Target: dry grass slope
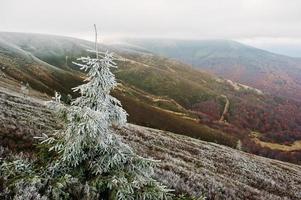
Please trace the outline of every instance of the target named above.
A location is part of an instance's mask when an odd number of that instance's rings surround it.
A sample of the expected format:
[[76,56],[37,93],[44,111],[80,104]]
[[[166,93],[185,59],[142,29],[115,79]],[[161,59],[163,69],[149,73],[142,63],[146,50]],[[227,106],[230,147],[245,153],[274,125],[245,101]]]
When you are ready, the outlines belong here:
[[[203,194],[210,199],[262,199],[266,200],[301,199],[301,166],[260,157],[249,154],[220,145],[212,143],[205,142],[185,136],[177,135],[169,132],[128,124],[128,126],[115,131],[142,156],[151,157],[161,160],[160,166],[156,171],[156,178],[166,184],[170,187],[175,188],[177,193],[187,193],[193,196],[198,196]],[[27,100],[21,97],[0,90],[0,145],[7,146],[13,150],[21,150],[34,153],[33,136],[52,131],[58,125],[52,113],[37,101]]]

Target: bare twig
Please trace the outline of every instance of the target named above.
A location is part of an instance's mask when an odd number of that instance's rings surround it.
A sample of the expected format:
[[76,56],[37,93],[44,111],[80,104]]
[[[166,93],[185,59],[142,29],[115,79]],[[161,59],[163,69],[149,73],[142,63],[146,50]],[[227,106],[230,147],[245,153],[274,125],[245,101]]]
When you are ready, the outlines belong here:
[[98,50],[97,37],[97,29],[96,24],[94,24],[95,34],[95,47],[96,57],[98,60]]

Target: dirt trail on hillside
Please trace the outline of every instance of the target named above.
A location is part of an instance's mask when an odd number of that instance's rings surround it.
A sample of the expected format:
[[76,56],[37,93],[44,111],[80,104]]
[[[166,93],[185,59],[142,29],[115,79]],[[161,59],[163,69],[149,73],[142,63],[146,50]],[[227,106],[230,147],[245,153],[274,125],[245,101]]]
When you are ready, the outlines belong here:
[[229,99],[228,100],[227,96],[223,95],[221,95],[225,100],[226,101],[223,112],[219,121],[222,122],[226,121],[225,120],[225,116],[228,112],[230,104]]

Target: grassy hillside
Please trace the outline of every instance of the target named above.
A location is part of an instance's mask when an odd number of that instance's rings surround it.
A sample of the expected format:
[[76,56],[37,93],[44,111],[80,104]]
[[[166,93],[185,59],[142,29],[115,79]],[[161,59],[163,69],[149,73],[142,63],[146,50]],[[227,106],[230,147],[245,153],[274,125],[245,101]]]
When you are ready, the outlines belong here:
[[[69,38],[52,36],[25,34],[11,33],[6,34],[2,33],[0,37],[4,41],[0,46],[1,51],[0,56],[0,64],[2,67],[1,72],[5,75],[0,78],[3,86],[15,89],[20,87],[20,82],[28,82],[31,88],[42,93],[46,93],[51,97],[54,93],[54,89],[63,93],[63,99],[67,94],[78,95],[72,93],[71,88],[82,83],[84,74],[76,68],[72,61],[76,61],[76,57],[87,55],[86,49],[93,47],[93,43],[85,41]],[[141,90],[135,87],[136,85],[126,80],[125,72],[128,71],[130,66],[145,66],[141,63],[130,60],[119,63],[122,67],[115,72],[117,76],[124,77],[119,80],[125,81],[125,84],[120,86],[114,93],[121,101],[129,113],[129,120],[134,123],[151,127],[164,129],[183,134],[187,132],[191,136],[209,141],[214,141],[234,147],[236,139],[223,133],[222,131],[212,129],[204,124],[199,124],[195,115],[192,116],[191,112],[169,97],[162,97],[146,89]],[[66,56],[71,60],[65,63]],[[101,46],[102,50],[110,47]],[[153,90],[154,91],[156,87],[152,86]],[[132,73],[128,75],[134,77]],[[131,63],[137,63],[136,65]],[[9,83],[14,85],[6,84]]]
[[[184,134],[205,140],[212,141],[234,147],[238,139],[242,140],[244,150],[270,157],[299,163],[299,154],[294,151],[287,152],[277,151],[262,146],[251,139],[251,131],[257,131],[263,133],[260,139],[267,142],[292,144],[296,140],[300,140],[301,104],[295,101],[268,95],[256,89],[211,75],[193,68],[180,62],[151,54],[138,48],[130,50],[114,46],[99,46],[103,50],[108,49],[117,53],[119,57],[119,68],[114,71],[121,85],[114,91],[114,95],[120,100],[128,112],[130,122],[159,129],[172,131],[180,134]],[[2,71],[5,76],[2,80],[13,79],[16,83],[22,81],[28,81],[34,89],[52,95],[54,89],[66,94],[71,93],[70,88],[80,83],[85,74],[78,71],[72,63],[78,55],[86,55],[85,50],[94,44],[86,41],[56,36],[1,33],[0,37],[5,42],[0,53],[0,64],[6,68]],[[219,121],[227,103],[226,98],[229,102],[228,108],[224,116],[225,121]],[[10,48],[5,47],[10,44]],[[19,52],[20,56],[15,53]]]

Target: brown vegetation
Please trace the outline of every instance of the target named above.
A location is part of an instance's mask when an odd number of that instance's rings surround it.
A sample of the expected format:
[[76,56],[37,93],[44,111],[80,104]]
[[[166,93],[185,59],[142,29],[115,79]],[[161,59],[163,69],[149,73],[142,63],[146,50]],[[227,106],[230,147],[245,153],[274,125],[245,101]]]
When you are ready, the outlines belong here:
[[[264,200],[280,200],[287,199],[297,200],[301,198],[301,167],[297,165],[282,162],[260,157],[232,149],[218,144],[210,143],[164,131],[128,124],[126,127],[115,131],[119,135],[142,156],[151,157],[161,160],[155,176],[158,180],[175,189],[175,193],[185,193],[196,197],[203,195],[210,199],[226,199],[233,200],[237,199]],[[6,92],[1,92],[0,99],[0,137],[0,157],[5,158],[10,153],[21,151],[34,154],[37,141],[32,137],[45,133],[52,132],[54,128],[58,128],[58,123],[53,114],[35,99],[28,100]]]

